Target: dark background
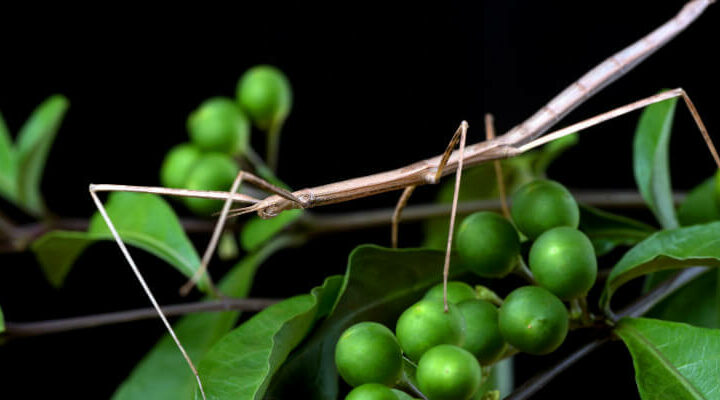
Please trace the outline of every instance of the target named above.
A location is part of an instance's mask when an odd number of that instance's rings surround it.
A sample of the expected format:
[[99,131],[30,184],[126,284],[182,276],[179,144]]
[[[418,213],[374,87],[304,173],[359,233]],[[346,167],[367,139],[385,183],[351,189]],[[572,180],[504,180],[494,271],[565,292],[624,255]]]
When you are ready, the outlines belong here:
[[[505,131],[524,119],[590,68],[666,21],[680,9],[684,1],[601,1],[507,1],[437,2],[434,6],[360,3],[328,6],[272,3],[259,10],[244,5],[162,9],[27,10],[23,12],[0,8],[0,109],[11,131],[15,133],[35,106],[52,93],[63,93],[72,103],[48,162],[42,186],[50,209],[60,216],[86,217],[94,211],[86,189],[89,182],[158,185],[158,169],[164,153],[173,145],[186,140],[185,117],[204,99],[218,95],[233,96],[237,79],[247,67],[262,63],[275,64],[288,74],[294,90],[294,107],[284,129],[279,176],[294,188],[308,187],[397,167],[441,153],[461,119],[471,122],[470,143],[483,140],[482,114],[493,111],[499,131]],[[16,341],[0,346],[0,391],[22,393],[23,398],[64,397],[106,399],[164,331],[160,321],[154,320]],[[7,320],[20,322],[82,315],[148,306],[148,302],[113,243],[95,245],[81,259],[60,291],[51,289],[29,253],[1,256],[0,299]],[[571,114],[563,125],[652,94],[663,88],[684,87],[691,95],[712,134],[719,131],[717,38],[718,10],[714,7],[665,48]],[[636,113],[585,132],[579,145],[551,168],[550,175],[572,188],[634,189],[631,156]],[[347,253],[360,242],[389,243],[389,227],[319,238],[300,249],[288,250],[271,258],[259,272],[252,296],[279,297],[305,292],[327,275],[344,271]],[[577,398],[599,398],[636,396],[631,360],[621,343],[612,343],[581,362],[545,388],[536,398]],[[689,189],[713,172],[713,164],[686,110],[679,107],[672,144],[673,185],[677,189]],[[185,280],[153,258],[136,251],[139,263],[161,303],[181,302],[176,290]],[[399,194],[391,193],[316,211],[333,212],[392,206]],[[542,358],[519,356],[516,379],[521,382],[554,362],[561,354]],[[403,225],[402,241],[409,245],[419,243],[419,225]],[[25,223],[31,220],[1,201],[2,211]],[[432,200],[433,188],[421,188],[412,202]],[[262,148],[262,136],[255,135],[256,147]],[[198,247],[208,239],[200,235]]]

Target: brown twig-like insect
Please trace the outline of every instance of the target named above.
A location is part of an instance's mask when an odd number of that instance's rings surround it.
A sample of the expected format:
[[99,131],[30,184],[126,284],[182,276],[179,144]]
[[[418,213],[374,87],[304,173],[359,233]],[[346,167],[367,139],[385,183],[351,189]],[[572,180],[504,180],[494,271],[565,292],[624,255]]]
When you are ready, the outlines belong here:
[[[296,208],[307,208],[342,202],[394,190],[404,189],[393,216],[393,244],[397,243],[397,228],[404,208],[415,187],[426,184],[436,184],[444,176],[456,172],[455,190],[450,219],[450,228],[444,268],[444,282],[447,282],[453,227],[457,205],[457,193],[463,168],[490,161],[513,157],[552,141],[655,103],[681,96],[691,113],[716,163],[720,169],[720,158],[695,107],[683,89],[679,88],[648,97],[585,120],[540,137],[568,113],[603,88],[624,74],[657,50],[697,19],[714,0],[694,0],[687,3],[675,17],[638,41],[612,56],[581,77],[528,119],[501,136],[495,137],[490,118],[486,119],[488,140],[465,147],[468,125],[464,120],[453,136],[445,152],[441,155],[394,170],[292,192],[277,187],[245,171],[239,173],[229,192],[217,192],[119,185],[90,185],[90,194],[124,255],[171,335],[194,373],[201,393],[205,400],[202,383],[196,369],[160,308],[99,199],[96,193],[106,191],[118,191],[151,193],[184,197],[194,197],[226,200],[198,271],[180,291],[187,292],[206,273],[207,265],[215,249],[227,218],[253,212],[265,218],[273,217],[285,210]],[[237,192],[243,181],[273,194],[265,199],[257,199]],[[250,204],[242,208],[231,210],[232,203]]]

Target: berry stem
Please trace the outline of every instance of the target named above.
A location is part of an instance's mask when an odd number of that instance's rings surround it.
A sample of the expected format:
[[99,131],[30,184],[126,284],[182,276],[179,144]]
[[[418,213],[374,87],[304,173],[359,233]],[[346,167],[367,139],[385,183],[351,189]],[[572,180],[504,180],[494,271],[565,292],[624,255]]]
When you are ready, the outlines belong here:
[[517,267],[512,271],[516,274],[527,280],[529,283],[534,284],[535,282],[534,277],[532,273],[521,256],[518,256],[519,261]]

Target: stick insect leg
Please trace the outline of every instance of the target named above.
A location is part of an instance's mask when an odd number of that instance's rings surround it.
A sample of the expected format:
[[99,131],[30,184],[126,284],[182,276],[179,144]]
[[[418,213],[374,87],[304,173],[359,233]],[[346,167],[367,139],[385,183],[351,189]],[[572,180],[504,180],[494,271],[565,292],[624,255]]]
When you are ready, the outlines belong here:
[[468,124],[463,120],[451,143],[441,161],[435,178],[439,178],[455,143],[459,140],[459,147],[458,168],[456,171],[456,178],[451,211],[447,244],[443,272],[443,299],[445,312],[448,312],[447,287],[449,273],[453,234],[456,216],[459,191],[463,167],[464,153]]
[[508,149],[508,157],[517,155],[568,135],[588,128],[599,124],[606,121],[659,102],[674,98],[681,97],[689,110],[718,168],[720,169],[720,157],[697,110],[687,94],[682,88],[677,88],[672,90],[666,91],[617,108],[545,135],[535,140],[520,146]]
[[[405,188],[395,208],[392,218],[391,231],[392,247],[397,249],[398,239],[399,225],[401,218],[402,212],[407,204],[416,186],[414,185]],[[446,149],[434,175],[430,177],[430,183],[437,183],[442,176],[442,173],[447,163],[450,156],[461,137],[463,126],[464,125],[467,130],[467,122],[463,121],[454,134]]]
[[[501,205],[502,213],[506,218],[510,219],[510,213],[507,201],[503,172],[500,160],[494,160],[494,166]],[[492,114],[488,113],[485,116],[486,141],[494,140],[495,136],[494,118]]]
[[398,237],[399,225],[401,214],[414,190],[417,186],[413,185],[405,188],[397,204],[392,217],[391,234],[392,244],[392,248],[398,248]]
[[206,397],[202,383],[196,368],[171,326],[161,309],[158,303],[147,284],[114,226],[102,203],[99,199],[96,193],[91,186],[90,191],[91,196],[95,204],[106,223],[120,249],[136,276],[156,311],[166,327],[172,338],[184,357],[196,379],[199,388],[203,399],[206,399]]

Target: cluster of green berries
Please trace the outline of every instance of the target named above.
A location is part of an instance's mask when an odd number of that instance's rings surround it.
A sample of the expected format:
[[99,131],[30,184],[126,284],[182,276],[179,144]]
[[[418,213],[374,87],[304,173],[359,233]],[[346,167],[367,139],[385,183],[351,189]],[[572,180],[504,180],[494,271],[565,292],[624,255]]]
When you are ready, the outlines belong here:
[[575,200],[567,189],[557,182],[548,180],[536,180],[523,186],[514,194],[511,211],[513,223],[497,214],[489,212],[478,212],[465,219],[458,230],[457,249],[460,256],[473,272],[481,277],[501,278],[513,271],[522,260],[519,232],[532,242],[528,259],[530,270],[537,285],[518,288],[509,294],[499,310],[499,327],[504,339],[517,350],[532,354],[547,354],[558,348],[563,342],[568,330],[569,316],[563,300],[567,301],[584,298],[595,283],[597,272],[597,261],[593,245],[587,236],[579,230],[579,209]]
[[[217,97],[206,100],[195,110],[190,113],[187,122],[187,130],[191,141],[174,146],[167,154],[162,165],[160,175],[162,185],[167,187],[211,191],[228,191],[240,169],[238,159],[246,154],[250,146],[251,122],[260,130],[267,131],[271,125],[279,123],[285,119],[289,113],[292,101],[292,92],[288,80],[280,70],[271,66],[261,65],[248,69],[240,79],[237,86],[236,99]],[[205,215],[218,211],[222,204],[219,200],[186,198],[185,203],[190,210],[198,214]]]
[[417,363],[415,379],[421,392],[431,400],[456,399],[461,400],[471,398],[479,389],[482,378],[482,365],[488,365],[499,359],[507,347],[499,331],[497,308],[488,301],[479,299],[475,289],[462,282],[448,282],[448,312],[444,308],[442,283],[429,290],[423,299],[406,309],[397,320],[395,333],[383,325],[373,322],[363,322],[353,325],[342,334],[336,346],[335,361],[339,373],[347,383],[355,387],[345,400],[404,399],[408,396],[390,388],[396,385],[402,386],[404,378],[403,356],[413,363]]
[[478,276],[488,278],[501,278],[509,274],[522,262],[521,237],[532,241],[528,261],[536,285],[517,288],[503,300],[487,289],[481,292],[462,282],[449,282],[447,289],[448,309],[444,308],[442,284],[429,290],[423,299],[405,310],[397,321],[395,334],[383,325],[372,322],[358,323],[344,332],[337,343],[335,357],[337,369],[345,381],[355,388],[346,399],[357,400],[403,399],[389,388],[403,382],[403,357],[417,364],[415,379],[420,390],[430,400],[471,399],[482,383],[482,368],[497,361],[511,349],[535,355],[549,354],[560,346],[568,333],[570,316],[564,302],[585,297],[595,282],[597,271],[597,262],[593,245],[586,235],[579,230],[579,207],[569,191],[556,181],[538,180],[524,185],[514,194],[511,212],[513,222],[493,212],[478,212],[467,217],[460,226],[457,235],[457,250],[466,265]]

